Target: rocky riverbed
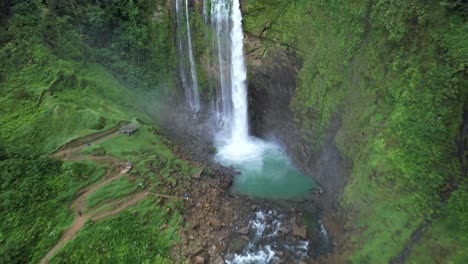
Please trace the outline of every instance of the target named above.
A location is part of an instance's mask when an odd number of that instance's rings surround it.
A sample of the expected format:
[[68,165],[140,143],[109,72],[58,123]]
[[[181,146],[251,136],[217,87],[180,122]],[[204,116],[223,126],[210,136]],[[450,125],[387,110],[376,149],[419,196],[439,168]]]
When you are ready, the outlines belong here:
[[231,192],[231,186],[236,175],[236,171],[232,168],[225,167],[213,161],[210,145],[203,140],[203,136],[190,131],[191,135],[181,135],[178,127],[179,134],[173,134],[170,130],[166,130],[172,142],[176,142],[178,155],[195,163],[205,166],[202,172],[192,176],[187,192],[186,209],[184,216],[184,227],[181,233],[181,242],[173,251],[174,257],[180,261],[187,258],[192,263],[307,263],[330,250],[330,242],[324,227],[319,221],[319,209],[314,199],[290,200],[271,200],[245,197]]

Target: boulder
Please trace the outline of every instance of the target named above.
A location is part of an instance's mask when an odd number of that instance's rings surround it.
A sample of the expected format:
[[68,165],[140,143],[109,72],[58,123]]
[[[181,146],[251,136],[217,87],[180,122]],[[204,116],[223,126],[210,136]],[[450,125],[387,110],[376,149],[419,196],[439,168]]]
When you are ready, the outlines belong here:
[[307,230],[305,225],[303,225],[299,226],[294,220],[292,223],[292,229],[293,235],[302,239],[306,239],[307,237]]
[[245,228],[240,228],[236,230],[236,234],[237,233],[241,235],[248,235],[249,233],[250,228],[248,227],[243,227]]
[[201,256],[196,256],[194,259],[194,263],[197,264],[203,264],[205,263],[205,259]]
[[214,261],[213,264],[224,264],[225,262],[222,256],[218,256]]

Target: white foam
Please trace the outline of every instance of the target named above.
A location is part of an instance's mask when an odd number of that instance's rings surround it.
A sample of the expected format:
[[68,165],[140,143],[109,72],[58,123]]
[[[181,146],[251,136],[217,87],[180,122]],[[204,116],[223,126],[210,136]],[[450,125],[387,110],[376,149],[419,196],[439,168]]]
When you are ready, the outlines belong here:
[[233,259],[229,261],[228,259],[225,263],[232,264],[251,264],[268,263],[275,259],[275,253],[271,248],[270,246],[267,246],[263,249],[259,250],[255,252],[248,253],[245,255],[239,255],[235,254]]

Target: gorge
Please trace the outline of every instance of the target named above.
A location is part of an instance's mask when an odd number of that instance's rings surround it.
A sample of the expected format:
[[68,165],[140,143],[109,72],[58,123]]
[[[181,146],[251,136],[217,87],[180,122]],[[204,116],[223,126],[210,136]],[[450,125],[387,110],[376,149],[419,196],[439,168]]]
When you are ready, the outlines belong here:
[[209,0],[68,1],[0,0],[0,149],[1,200],[0,263],[75,262],[125,263],[142,262],[168,263],[464,263],[468,261],[467,185],[468,116],[466,28],[468,8],[464,1],[405,1],[371,0],[367,1]]

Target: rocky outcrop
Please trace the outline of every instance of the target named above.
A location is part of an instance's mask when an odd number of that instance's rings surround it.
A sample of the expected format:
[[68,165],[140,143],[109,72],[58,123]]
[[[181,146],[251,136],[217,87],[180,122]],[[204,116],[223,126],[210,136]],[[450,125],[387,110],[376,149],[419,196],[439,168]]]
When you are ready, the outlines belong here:
[[340,126],[339,118],[333,119],[327,132],[325,144],[318,150],[303,140],[300,133],[300,128],[294,121],[294,114],[290,108],[290,103],[294,95],[297,83],[297,76],[302,64],[301,59],[293,53],[279,47],[262,49],[261,39],[251,35],[246,35],[247,58],[249,69],[249,105],[251,132],[257,136],[274,140],[284,147],[297,166],[306,174],[314,178],[323,190],[319,190],[325,207],[335,207],[346,182],[345,163],[336,147],[334,137]]

